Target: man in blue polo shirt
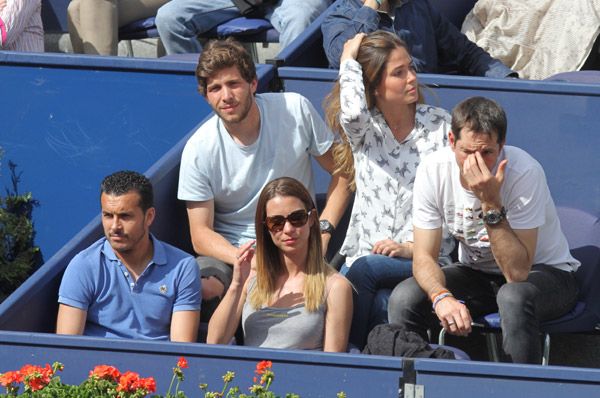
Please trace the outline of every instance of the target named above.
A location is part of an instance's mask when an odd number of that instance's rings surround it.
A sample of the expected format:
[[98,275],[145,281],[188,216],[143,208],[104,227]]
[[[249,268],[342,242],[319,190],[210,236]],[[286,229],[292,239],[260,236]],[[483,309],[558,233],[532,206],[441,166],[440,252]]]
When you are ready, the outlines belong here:
[[102,222],[105,236],[75,256],[66,269],[59,291],[59,309],[57,323],[57,333],[106,337],[128,338],[193,342],[197,340],[201,297],[201,291],[199,271],[194,258],[184,252],[157,239],[148,232],[155,216],[152,185],[144,175],[130,171],[119,171],[105,178],[101,185]]

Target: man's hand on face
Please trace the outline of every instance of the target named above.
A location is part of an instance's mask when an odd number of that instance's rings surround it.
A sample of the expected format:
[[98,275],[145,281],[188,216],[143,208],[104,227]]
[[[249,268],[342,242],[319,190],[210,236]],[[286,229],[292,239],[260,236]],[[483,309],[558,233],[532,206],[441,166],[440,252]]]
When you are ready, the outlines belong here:
[[484,160],[479,152],[475,152],[467,157],[463,164],[463,178],[468,187],[481,202],[484,207],[498,208],[502,206],[500,195],[500,190],[504,180],[505,171],[508,160],[504,159],[499,164],[495,175],[492,174],[486,165]]

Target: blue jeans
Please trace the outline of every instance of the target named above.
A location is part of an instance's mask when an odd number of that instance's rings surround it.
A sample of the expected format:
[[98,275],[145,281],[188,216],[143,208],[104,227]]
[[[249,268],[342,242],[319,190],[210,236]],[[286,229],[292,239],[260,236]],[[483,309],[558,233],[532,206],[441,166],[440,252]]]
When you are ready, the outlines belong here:
[[365,346],[369,332],[376,325],[387,322],[387,312],[388,298],[392,289],[399,283],[412,275],[412,259],[398,258],[381,255],[368,255],[356,259],[345,275],[356,289],[353,295],[353,316],[349,340],[351,344],[361,349]]
[[[171,0],[159,9],[156,18],[156,25],[167,54],[184,53],[200,53],[202,48],[196,37],[218,25],[230,20],[241,16],[238,10],[230,0]],[[265,16],[280,34],[281,49],[288,45],[299,35],[329,6],[330,0],[279,0],[275,5],[267,7]]]
[[[453,265],[442,268],[446,281],[446,286],[456,298],[464,301],[473,319],[491,313],[500,312],[504,351],[516,363],[541,363],[541,345],[539,340],[540,322],[555,319],[567,313],[576,303],[578,292],[577,283],[573,272],[562,271],[547,265],[534,265],[526,281],[507,283],[502,275],[487,274],[462,265]],[[432,310],[430,299],[420,287],[414,278],[409,278],[397,286],[390,297],[388,310],[390,323],[395,323],[417,332],[427,339],[426,330],[431,327],[439,327],[439,320]]]

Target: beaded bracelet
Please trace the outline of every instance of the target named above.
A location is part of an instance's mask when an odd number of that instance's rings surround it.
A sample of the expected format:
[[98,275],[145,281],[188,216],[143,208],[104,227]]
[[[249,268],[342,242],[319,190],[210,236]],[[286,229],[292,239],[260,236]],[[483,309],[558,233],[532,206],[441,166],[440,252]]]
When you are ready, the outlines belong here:
[[452,293],[448,292],[446,292],[436,296],[433,302],[432,307],[434,311],[436,306],[442,299],[449,297],[454,297]]
[[443,294],[443,293],[447,293],[450,291],[447,289],[443,289],[431,295],[430,296],[430,301],[433,302],[437,296]]

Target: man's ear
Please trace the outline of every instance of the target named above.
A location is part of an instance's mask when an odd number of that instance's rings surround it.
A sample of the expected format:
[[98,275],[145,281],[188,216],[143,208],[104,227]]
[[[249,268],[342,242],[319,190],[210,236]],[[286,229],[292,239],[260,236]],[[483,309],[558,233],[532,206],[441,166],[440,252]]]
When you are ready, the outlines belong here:
[[448,136],[449,142],[451,147],[454,148],[456,144],[456,138],[453,132],[451,131],[448,132]]
[[154,207],[150,207],[150,208],[146,210],[145,218],[146,226],[149,227],[151,226],[154,220],[155,216],[155,209]]
[[258,81],[257,83],[257,78],[254,78],[251,84],[251,86],[252,94],[255,95],[256,93],[257,87]]

